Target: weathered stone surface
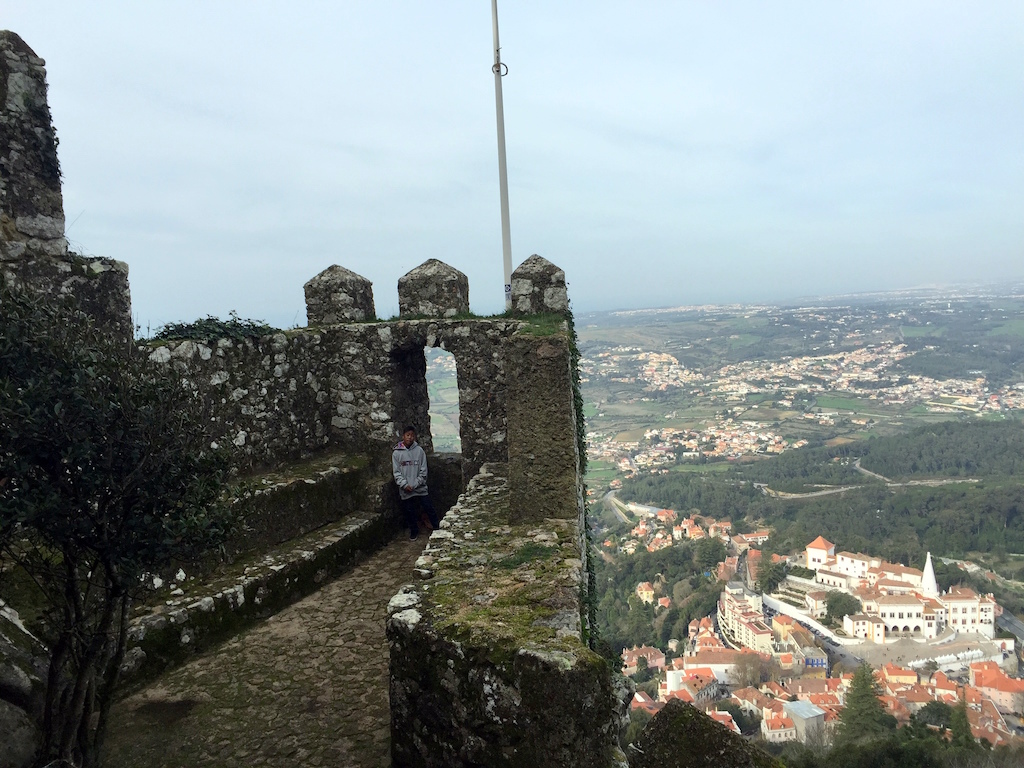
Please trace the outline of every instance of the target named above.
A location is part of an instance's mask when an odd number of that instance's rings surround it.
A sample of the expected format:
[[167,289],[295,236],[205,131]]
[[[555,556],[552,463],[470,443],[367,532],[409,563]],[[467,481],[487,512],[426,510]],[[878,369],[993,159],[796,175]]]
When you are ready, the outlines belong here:
[[154,363],[175,366],[185,374],[207,406],[212,441],[231,449],[240,468],[264,466],[313,455],[331,446],[371,456],[378,462],[390,462],[390,451],[403,425],[416,424],[425,450],[432,450],[423,348],[441,346],[454,355],[458,369],[462,454],[469,477],[486,461],[506,461],[506,380],[503,361],[508,340],[524,326],[517,320],[421,320],[329,326],[319,331],[299,330],[240,342],[224,339],[208,346],[189,341],[153,345],[149,357]]
[[46,648],[23,627],[16,612],[0,601],[0,768],[20,768],[29,764],[35,752],[38,736],[37,722],[42,713],[48,660]]
[[432,537],[415,566],[421,583],[403,588],[390,604],[387,629],[391,660],[392,764],[452,768],[475,766],[550,768],[622,766],[625,759],[618,747],[630,692],[607,662],[588,649],[582,638],[581,582],[586,578],[577,520],[550,520],[522,526],[508,525],[506,467],[486,464]]
[[469,286],[467,276],[458,270],[436,259],[430,259],[400,278],[398,284],[400,316],[404,318],[413,317],[429,317],[450,318],[469,312]]
[[56,139],[47,102],[44,62],[13,32],[0,31],[0,277],[19,287],[54,297],[71,295],[103,326],[124,337],[129,337],[133,332],[126,264],[111,259],[83,257],[69,252],[64,234],[65,222],[62,201]]
[[571,355],[567,330],[556,335],[536,337],[523,332],[510,341],[507,365],[509,388],[507,413],[511,522],[550,518],[580,519],[582,513],[582,488],[580,484],[579,457],[576,433]]
[[304,599],[162,677],[156,683],[114,704],[103,765],[139,768],[243,768],[251,765],[267,768],[390,768],[388,689],[388,647],[383,634],[387,602],[407,578],[426,541],[399,536],[374,555]]
[[179,584],[165,602],[133,621],[129,634],[130,650],[121,671],[123,681],[150,678],[250,626],[319,589],[322,585],[381,547],[391,538],[398,526],[395,509],[366,513],[351,512],[335,523],[250,561],[243,568],[223,576]]
[[525,261],[513,272],[511,286],[513,313],[519,315],[546,313],[566,313],[570,310],[564,271],[535,253]]
[[23,710],[0,699],[0,768],[26,768],[31,765],[37,750],[40,736],[38,728]]
[[304,284],[304,289],[307,311],[307,322],[309,326],[329,325],[347,322],[359,322],[375,319],[375,312],[371,281],[340,266],[332,265]]
[[0,31],[0,174],[0,262],[19,258],[26,250],[51,256],[62,256],[67,253],[56,141],[46,97],[47,90],[44,63],[18,35],[9,31]]
[[677,699],[672,699],[648,724],[630,750],[629,761],[630,768],[764,768],[781,768],[782,764],[765,752],[729,730],[692,706]]
[[0,698],[19,706],[34,715],[42,715],[42,700],[47,672],[48,660],[46,648],[42,643],[25,629],[16,612],[0,600]]

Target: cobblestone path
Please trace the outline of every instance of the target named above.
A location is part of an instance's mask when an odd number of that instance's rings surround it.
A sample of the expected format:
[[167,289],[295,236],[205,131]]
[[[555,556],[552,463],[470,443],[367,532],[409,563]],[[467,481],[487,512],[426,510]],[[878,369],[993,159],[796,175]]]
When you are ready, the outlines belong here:
[[401,585],[410,582],[412,566],[424,547],[426,536],[414,542],[398,537],[377,554],[316,593],[181,668],[172,671],[147,688],[114,706],[103,765],[109,768],[147,768],[193,766],[321,766],[363,768],[389,767],[388,653],[384,630],[387,603]]

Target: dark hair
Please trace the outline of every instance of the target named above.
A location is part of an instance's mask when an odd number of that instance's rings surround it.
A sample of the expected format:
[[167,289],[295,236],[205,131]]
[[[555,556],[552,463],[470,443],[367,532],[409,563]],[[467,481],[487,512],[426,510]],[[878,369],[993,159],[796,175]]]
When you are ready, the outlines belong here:
[[407,432],[413,432],[414,434],[418,433],[415,427],[416,426],[408,425],[404,427],[403,431],[403,435]]

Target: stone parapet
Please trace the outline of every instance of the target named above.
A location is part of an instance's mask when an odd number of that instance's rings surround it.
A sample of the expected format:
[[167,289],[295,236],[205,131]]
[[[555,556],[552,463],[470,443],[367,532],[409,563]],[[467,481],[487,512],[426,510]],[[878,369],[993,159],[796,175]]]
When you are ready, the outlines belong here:
[[56,138],[47,101],[45,63],[14,32],[0,31],[0,279],[33,292],[51,296],[74,296],[97,323],[126,338],[130,338],[133,331],[126,264],[111,259],[83,257],[69,252],[64,231],[65,226]]
[[468,477],[485,462],[507,460],[505,351],[509,340],[524,326],[519,320],[447,320],[443,319],[333,325],[319,330],[297,330],[241,341],[222,339],[213,342],[179,341],[149,345],[149,358],[156,364],[175,366],[185,374],[207,406],[212,440],[232,450],[236,466],[243,468],[267,466],[312,455],[332,447],[377,457],[380,462],[390,461],[390,452],[403,425],[416,424],[425,450],[432,450],[423,348],[441,346],[455,355],[458,373],[462,454]]
[[507,467],[486,464],[433,534],[415,569],[421,581],[403,588],[389,603],[387,633],[391,656],[392,760],[394,765],[450,768],[527,766],[531,768],[626,767],[617,740],[628,719],[629,686],[607,661],[588,648],[583,638],[584,616],[582,601],[586,557],[577,520],[552,519],[519,525],[509,525]]
[[262,553],[251,563],[239,563],[236,573],[183,585],[183,590],[133,621],[129,633],[129,647],[121,672],[123,682],[129,684],[150,678],[252,625],[311,593],[349,567],[360,558],[380,549],[393,535],[399,524],[393,511],[353,512],[339,522],[292,541],[282,548]]

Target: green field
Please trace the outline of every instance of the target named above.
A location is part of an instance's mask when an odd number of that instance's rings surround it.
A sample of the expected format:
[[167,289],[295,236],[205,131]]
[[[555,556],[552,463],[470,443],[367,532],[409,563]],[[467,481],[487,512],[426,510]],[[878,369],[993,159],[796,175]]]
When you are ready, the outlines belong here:
[[728,346],[730,350],[734,350],[751,346],[759,341],[759,337],[752,334],[736,334],[728,338]]
[[1024,338],[1024,318],[1018,318],[997,326],[988,331],[987,335],[991,337],[1008,337]]
[[730,462],[722,461],[704,464],[692,464],[688,463],[680,464],[676,464],[668,469],[672,472],[694,473],[701,474],[714,474],[728,471],[732,465]]
[[824,410],[844,410],[857,412],[861,411],[866,407],[870,408],[875,406],[874,401],[867,401],[857,398],[845,397],[833,395],[820,395],[816,397],[816,406]]
[[597,461],[588,461],[587,467],[586,478],[589,480],[606,482],[614,478],[619,474],[615,465],[609,462]]

